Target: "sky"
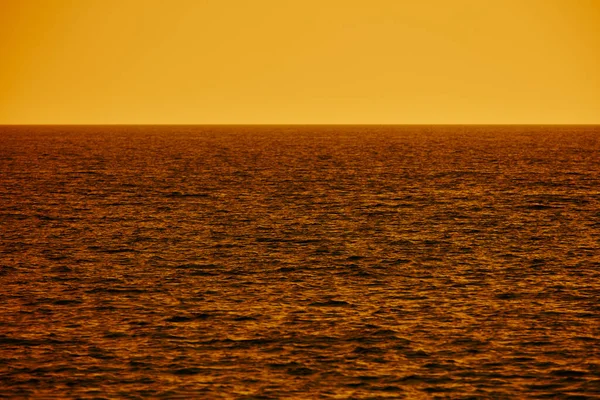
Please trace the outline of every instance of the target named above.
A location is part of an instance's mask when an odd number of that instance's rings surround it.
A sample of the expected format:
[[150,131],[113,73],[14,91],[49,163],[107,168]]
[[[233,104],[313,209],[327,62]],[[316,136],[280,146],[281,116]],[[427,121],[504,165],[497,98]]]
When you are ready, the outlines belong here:
[[600,0],[0,0],[0,124],[600,124]]

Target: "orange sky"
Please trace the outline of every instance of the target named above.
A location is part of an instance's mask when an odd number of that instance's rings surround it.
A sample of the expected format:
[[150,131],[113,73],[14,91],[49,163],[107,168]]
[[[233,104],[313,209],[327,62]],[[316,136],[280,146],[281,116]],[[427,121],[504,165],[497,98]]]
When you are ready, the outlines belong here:
[[600,0],[186,0],[0,0],[0,124],[75,124],[336,123],[429,124],[458,123],[600,123]]

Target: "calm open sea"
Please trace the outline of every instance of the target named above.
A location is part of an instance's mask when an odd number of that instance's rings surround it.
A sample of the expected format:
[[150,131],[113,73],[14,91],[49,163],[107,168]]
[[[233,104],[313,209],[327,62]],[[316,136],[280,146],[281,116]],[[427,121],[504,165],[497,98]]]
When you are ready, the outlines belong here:
[[370,126],[180,126],[10,127],[0,127],[0,398],[155,398],[258,399],[419,398],[600,398],[600,127]]

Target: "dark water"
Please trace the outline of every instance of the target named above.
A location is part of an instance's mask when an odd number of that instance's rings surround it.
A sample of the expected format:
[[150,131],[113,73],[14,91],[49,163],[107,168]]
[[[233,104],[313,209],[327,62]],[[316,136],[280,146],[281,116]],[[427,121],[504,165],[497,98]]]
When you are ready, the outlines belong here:
[[582,398],[600,398],[600,127],[0,127],[0,398],[283,398]]

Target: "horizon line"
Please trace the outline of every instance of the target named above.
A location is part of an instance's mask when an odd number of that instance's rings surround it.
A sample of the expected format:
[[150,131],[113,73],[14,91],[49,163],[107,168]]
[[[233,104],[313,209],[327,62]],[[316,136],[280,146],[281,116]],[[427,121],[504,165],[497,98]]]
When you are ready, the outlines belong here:
[[587,126],[600,127],[600,122],[596,123],[428,123],[331,123],[0,123],[0,127],[33,126],[131,126]]

